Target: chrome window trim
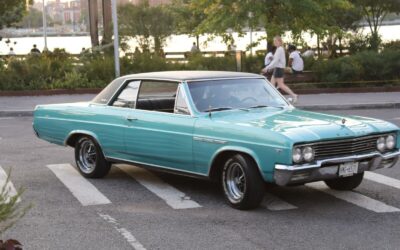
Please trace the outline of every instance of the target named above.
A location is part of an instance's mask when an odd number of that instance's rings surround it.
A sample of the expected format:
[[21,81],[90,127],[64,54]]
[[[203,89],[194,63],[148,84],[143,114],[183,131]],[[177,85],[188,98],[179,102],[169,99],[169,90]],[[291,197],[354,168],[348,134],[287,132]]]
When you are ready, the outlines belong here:
[[244,77],[234,77],[216,78],[205,78],[199,79],[188,79],[184,81],[188,83],[188,84],[196,82],[207,81],[213,81],[226,80],[243,79],[265,79],[265,77],[261,76],[250,76],[246,77],[242,76]]
[[[267,82],[266,83],[270,85],[274,90],[283,100],[286,104],[288,106],[283,106],[278,108],[290,109],[294,109],[295,107],[281,94],[277,88],[270,83],[266,77],[262,76],[258,77],[254,76],[255,77],[241,77],[223,78],[207,79],[189,80],[185,81],[189,86],[190,82],[210,81],[228,80],[245,79],[263,79]],[[194,104],[194,107],[197,113],[202,114],[208,114],[209,112],[200,112]],[[190,91],[189,90],[190,97],[192,100],[193,101]],[[233,111],[231,110],[225,110],[228,111]]]
[[[183,116],[187,117],[188,116],[192,117],[196,117],[194,114],[192,109],[190,105],[188,105],[189,110],[190,114],[181,114],[171,113],[159,111],[150,110],[136,109],[137,102],[139,97],[140,89],[141,85],[144,80],[147,80],[152,81],[150,80],[159,81],[165,81],[177,83],[178,86],[177,89],[176,95],[177,97],[178,91],[183,83],[182,81],[173,80],[169,80],[160,78],[130,78],[125,80],[113,95],[112,97],[107,104],[101,104],[107,106],[114,108],[120,109],[124,109],[135,110],[146,112],[154,112],[162,114],[167,114]],[[127,84],[133,81],[139,81],[140,83],[139,89],[138,92],[135,103],[135,107],[133,108],[116,107],[112,105],[113,102],[117,96],[118,92],[119,94]],[[181,89],[184,91],[186,104],[189,104],[187,97],[188,97],[184,88]],[[176,104],[176,96],[175,98],[175,102]]]
[[339,157],[324,159],[316,161],[317,162],[313,164],[291,165],[275,164],[275,169],[278,170],[294,171],[301,170],[311,169],[315,168],[319,168],[325,163],[339,163],[351,161],[360,160],[367,158],[376,157],[382,157],[383,159],[387,159],[395,157],[400,156],[400,148],[395,151],[383,154],[377,151],[372,153],[354,155],[350,156],[343,157]]

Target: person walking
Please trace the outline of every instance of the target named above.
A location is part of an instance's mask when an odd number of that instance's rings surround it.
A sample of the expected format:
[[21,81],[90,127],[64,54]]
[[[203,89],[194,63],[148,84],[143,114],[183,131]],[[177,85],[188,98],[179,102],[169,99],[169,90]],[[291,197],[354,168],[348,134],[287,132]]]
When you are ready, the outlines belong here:
[[286,60],[285,51],[283,47],[283,42],[281,37],[279,36],[275,36],[274,39],[274,44],[276,47],[276,51],[274,55],[273,59],[268,66],[267,66],[262,70],[262,74],[266,74],[268,71],[273,70],[273,74],[271,79],[271,83],[275,86],[277,85],[277,88],[279,88],[288,94],[292,96],[293,100],[293,103],[296,103],[298,99],[298,95],[293,92],[284,82],[284,70],[286,66]]

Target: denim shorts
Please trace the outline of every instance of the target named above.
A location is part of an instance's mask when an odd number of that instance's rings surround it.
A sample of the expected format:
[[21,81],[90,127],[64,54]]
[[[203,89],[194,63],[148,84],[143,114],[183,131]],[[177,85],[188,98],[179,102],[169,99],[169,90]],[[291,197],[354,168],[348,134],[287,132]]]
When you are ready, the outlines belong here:
[[284,68],[275,68],[273,72],[273,76],[276,78],[283,78],[284,74]]

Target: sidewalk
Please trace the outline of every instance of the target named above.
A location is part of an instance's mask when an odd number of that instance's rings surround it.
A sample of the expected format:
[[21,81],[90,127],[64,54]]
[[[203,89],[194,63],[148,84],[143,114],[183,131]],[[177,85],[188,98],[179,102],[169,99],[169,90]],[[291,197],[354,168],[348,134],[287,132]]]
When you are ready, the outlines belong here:
[[[295,106],[302,109],[311,110],[332,110],[355,109],[371,109],[394,108],[400,109],[400,92],[383,92],[381,93],[346,93],[324,94],[314,94],[300,95],[298,103]],[[30,96],[8,97],[0,97],[0,116],[31,116],[35,106],[39,104],[47,104],[71,102],[89,101],[96,95],[90,94],[78,94],[76,95],[64,95],[42,96]]]

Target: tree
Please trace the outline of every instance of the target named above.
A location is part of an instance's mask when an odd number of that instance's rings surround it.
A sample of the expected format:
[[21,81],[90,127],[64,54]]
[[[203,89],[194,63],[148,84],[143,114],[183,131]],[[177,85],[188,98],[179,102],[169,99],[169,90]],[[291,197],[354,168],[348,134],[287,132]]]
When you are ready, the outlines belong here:
[[174,19],[172,14],[166,7],[161,5],[157,6],[150,6],[147,0],[143,0],[137,5],[128,4],[124,5],[119,8],[119,26],[121,37],[126,38],[135,37],[144,51],[146,51],[150,48],[151,40],[152,38],[154,43],[152,47],[153,47],[156,53],[160,53],[167,37],[174,32]]
[[[25,12],[26,6],[26,0],[1,0],[0,3],[0,29],[6,26],[9,26],[21,20]],[[30,0],[29,3],[32,3],[32,0]]]
[[[20,26],[24,28],[38,28],[43,26],[43,15],[42,11],[40,11],[34,8],[30,7],[28,12],[27,13],[18,24]],[[48,19],[46,20],[50,20],[50,16],[47,16]]]
[[197,28],[204,20],[206,16],[203,10],[196,7],[193,0],[173,0],[172,4],[169,6],[174,16],[175,22],[176,30],[178,34],[187,34],[191,36],[196,36],[197,46],[199,49],[199,36],[203,34],[204,32],[199,31]]
[[400,0],[353,0],[354,4],[358,6],[361,9],[363,17],[367,22],[369,26],[371,32],[371,36],[370,41],[372,49],[377,50],[380,44],[379,29],[382,23],[382,22],[389,13],[400,13]]
[[323,12],[330,13],[314,18],[312,24],[309,28],[310,33],[317,35],[318,45],[318,49],[321,39],[327,38],[326,41],[327,46],[330,51],[331,56],[335,56],[336,52],[336,44],[339,40],[339,47],[341,50],[341,44],[343,36],[350,30],[356,31],[358,27],[358,22],[361,18],[360,10],[355,6],[351,3],[347,1],[332,1],[330,2],[320,2],[320,8],[325,11]]
[[299,34],[310,27],[315,21],[315,17],[324,15],[323,11],[320,7],[319,1],[315,0],[304,0],[300,1],[296,0],[234,0],[230,1],[212,0],[200,0],[195,1],[197,8],[203,9],[207,17],[197,28],[202,31],[223,34],[229,29],[242,33],[244,29],[248,27],[250,16],[254,26],[264,28],[270,37],[280,34],[290,29],[294,34]]

